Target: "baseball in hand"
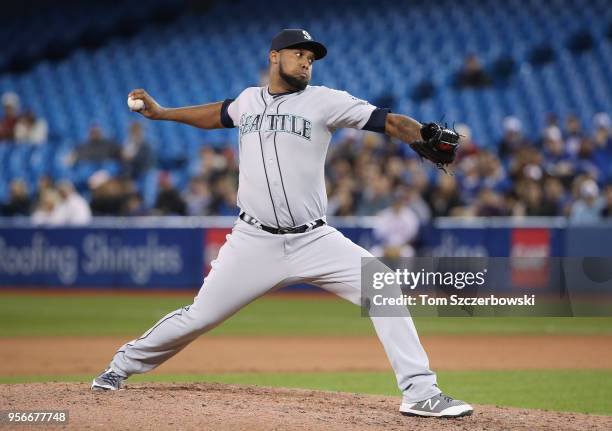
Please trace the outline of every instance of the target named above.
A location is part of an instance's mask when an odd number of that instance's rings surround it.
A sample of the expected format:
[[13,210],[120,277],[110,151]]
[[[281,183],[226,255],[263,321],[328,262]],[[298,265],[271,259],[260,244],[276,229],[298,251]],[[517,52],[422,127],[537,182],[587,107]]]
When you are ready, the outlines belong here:
[[128,106],[131,111],[139,112],[145,108],[145,106],[144,102],[140,99],[136,99],[129,97],[127,101]]

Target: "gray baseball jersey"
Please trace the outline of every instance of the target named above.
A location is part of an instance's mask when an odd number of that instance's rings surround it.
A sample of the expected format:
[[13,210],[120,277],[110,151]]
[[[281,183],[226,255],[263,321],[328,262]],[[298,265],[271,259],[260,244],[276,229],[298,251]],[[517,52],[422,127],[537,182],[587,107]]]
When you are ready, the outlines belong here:
[[339,128],[363,128],[376,108],[372,105],[347,93],[322,86],[308,86],[302,91],[273,95],[269,93],[268,87],[253,87],[245,89],[236,99],[225,104],[231,123],[225,118],[224,124],[239,127],[239,150],[240,168],[237,202],[241,209],[265,225],[276,227],[290,227],[302,225],[325,216],[327,207],[327,196],[325,187],[324,166],[327,151],[333,132]]

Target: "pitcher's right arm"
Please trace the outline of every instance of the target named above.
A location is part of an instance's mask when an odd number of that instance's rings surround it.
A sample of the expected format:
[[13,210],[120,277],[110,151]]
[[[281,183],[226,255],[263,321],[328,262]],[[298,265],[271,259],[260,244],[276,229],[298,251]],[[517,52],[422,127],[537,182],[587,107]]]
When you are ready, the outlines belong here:
[[206,104],[185,107],[173,108],[166,108],[159,105],[144,89],[135,89],[129,93],[128,97],[133,99],[142,100],[145,106],[142,110],[136,111],[148,119],[172,121],[178,122],[203,129],[219,129],[227,127],[223,123],[221,117],[222,107],[225,102],[217,102]]

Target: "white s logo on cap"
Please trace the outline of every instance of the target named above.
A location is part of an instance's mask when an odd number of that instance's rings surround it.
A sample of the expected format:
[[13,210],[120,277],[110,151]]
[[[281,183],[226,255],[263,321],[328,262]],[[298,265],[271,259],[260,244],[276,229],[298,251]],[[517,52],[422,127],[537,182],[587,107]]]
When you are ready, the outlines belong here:
[[313,39],[312,38],[308,32],[304,30],[302,32],[305,39],[309,40]]

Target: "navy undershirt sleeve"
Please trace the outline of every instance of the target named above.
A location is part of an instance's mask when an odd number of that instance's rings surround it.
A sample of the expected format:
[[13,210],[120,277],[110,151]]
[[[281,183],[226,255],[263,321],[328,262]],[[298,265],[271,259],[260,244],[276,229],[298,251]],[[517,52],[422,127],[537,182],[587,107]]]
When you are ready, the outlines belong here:
[[221,115],[221,122],[225,128],[232,128],[236,127],[233,122],[233,121],[228,112],[228,109],[229,105],[236,99],[225,99],[222,105],[221,110],[220,117]]
[[372,113],[369,119],[362,129],[363,130],[379,133],[385,133],[385,129],[386,117],[392,111],[388,108],[376,108]]

